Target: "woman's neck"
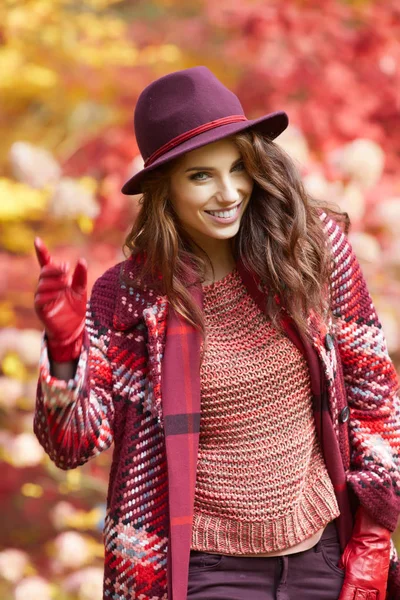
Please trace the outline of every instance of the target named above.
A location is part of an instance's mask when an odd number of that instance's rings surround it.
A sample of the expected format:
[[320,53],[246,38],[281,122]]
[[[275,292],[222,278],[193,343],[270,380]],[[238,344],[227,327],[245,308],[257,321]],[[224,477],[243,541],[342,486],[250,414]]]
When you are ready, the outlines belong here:
[[[211,244],[208,248],[204,248],[210,258],[214,271],[214,278],[210,267],[206,263],[206,276],[205,285],[221,279],[235,268],[236,262],[231,247],[230,240],[224,240],[225,244],[220,243]],[[197,252],[199,256],[203,256],[198,250]],[[215,240],[215,242],[220,242],[223,240]]]

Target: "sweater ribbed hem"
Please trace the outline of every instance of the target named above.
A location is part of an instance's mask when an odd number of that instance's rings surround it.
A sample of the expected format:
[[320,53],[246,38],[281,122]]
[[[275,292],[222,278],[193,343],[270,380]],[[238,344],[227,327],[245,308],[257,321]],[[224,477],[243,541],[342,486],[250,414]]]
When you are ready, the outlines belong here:
[[314,534],[334,519],[339,516],[340,512],[331,482],[326,479],[326,474],[321,473],[312,484],[308,485],[301,498],[300,502],[286,515],[279,519],[262,522],[250,521],[241,521],[204,513],[195,508],[193,517],[191,549],[200,551],[230,554],[234,555],[280,551],[300,543]]

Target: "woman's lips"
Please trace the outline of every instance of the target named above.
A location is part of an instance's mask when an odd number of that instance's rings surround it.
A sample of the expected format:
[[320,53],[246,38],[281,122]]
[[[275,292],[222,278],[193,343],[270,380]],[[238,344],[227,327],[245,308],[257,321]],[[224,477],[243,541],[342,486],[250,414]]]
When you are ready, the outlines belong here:
[[[235,221],[238,216],[240,207],[241,207],[242,203],[242,202],[235,207],[235,211],[234,213],[231,217],[227,217],[217,216],[212,214],[207,211],[203,211],[212,219],[216,222],[221,223],[231,223]],[[217,211],[222,213],[225,212],[229,212],[233,209],[229,209],[229,211]]]

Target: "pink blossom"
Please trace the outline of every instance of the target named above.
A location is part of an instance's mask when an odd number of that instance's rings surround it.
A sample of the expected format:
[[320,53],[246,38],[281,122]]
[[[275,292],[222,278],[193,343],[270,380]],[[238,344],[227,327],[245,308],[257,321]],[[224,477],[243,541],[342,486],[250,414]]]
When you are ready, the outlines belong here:
[[79,600],[98,600],[102,596],[103,576],[103,569],[96,567],[88,567],[86,568],[74,573],[64,580],[63,587],[66,592],[76,594],[78,599]]
[[398,197],[384,198],[374,206],[374,215],[376,222],[388,232],[392,237],[398,237],[400,229],[400,196]]
[[357,256],[361,262],[365,262],[379,264],[381,260],[382,256],[381,248],[376,238],[369,234],[361,231],[359,232],[351,232],[349,236],[350,241]]
[[0,377],[0,404],[3,408],[10,409],[15,407],[18,399],[23,395],[24,391],[24,387],[23,382],[13,378],[2,376],[4,377]]
[[23,329],[18,331],[16,342],[16,350],[23,363],[28,366],[36,366],[39,360],[42,337],[42,332],[35,329]]
[[3,328],[0,332],[0,361],[8,351],[17,351],[17,347],[18,329],[11,327],[7,328]]
[[86,540],[83,536],[76,532],[72,531],[68,531],[62,533],[57,536],[54,542],[55,546],[55,565],[56,569],[70,568],[75,569],[80,567],[86,563],[91,557],[90,549]]
[[44,450],[33,433],[26,432],[16,435],[11,439],[6,447],[7,452],[13,465],[17,467],[29,467],[38,465],[44,457]]
[[61,168],[50,152],[40,147],[35,146],[31,143],[19,141],[12,144],[9,154],[13,174],[16,179],[33,187],[39,189],[49,184],[53,184],[61,177]]
[[277,138],[276,143],[286,151],[293,160],[297,163],[300,169],[310,161],[309,150],[307,141],[303,133],[300,128],[290,124],[287,129]]
[[28,554],[18,549],[9,548],[0,552],[0,577],[6,580],[14,583],[21,579],[29,562]]
[[397,352],[400,348],[400,334],[398,320],[398,316],[395,312],[392,304],[389,304],[382,299],[376,299],[376,306],[379,316],[379,317],[385,337],[387,346],[389,353]]
[[59,501],[52,509],[50,515],[52,521],[54,525],[57,530],[64,529],[67,525],[68,519],[76,513],[76,509],[71,503],[64,501]]
[[352,142],[336,149],[328,155],[328,161],[334,164],[346,176],[350,178],[354,181],[363,189],[371,188],[376,185],[382,176],[385,159],[385,153],[379,145],[371,140],[359,138]]
[[18,583],[15,589],[15,600],[52,600],[51,586],[46,580],[38,576],[32,576],[24,579]]
[[87,189],[78,181],[69,177],[63,177],[58,183],[50,199],[48,207],[50,213],[59,218],[73,218],[80,215],[84,215],[90,218],[95,218],[99,214],[100,210],[95,198],[94,193]]

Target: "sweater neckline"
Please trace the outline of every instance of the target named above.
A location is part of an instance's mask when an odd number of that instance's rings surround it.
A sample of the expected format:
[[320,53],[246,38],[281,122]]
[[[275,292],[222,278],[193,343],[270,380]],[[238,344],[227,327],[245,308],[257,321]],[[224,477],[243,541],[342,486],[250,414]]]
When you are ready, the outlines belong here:
[[236,275],[238,271],[238,269],[236,265],[235,266],[229,273],[228,273],[220,279],[213,282],[209,284],[202,284],[202,287],[204,291],[212,290],[212,291],[220,288],[225,286],[225,284],[229,283]]

